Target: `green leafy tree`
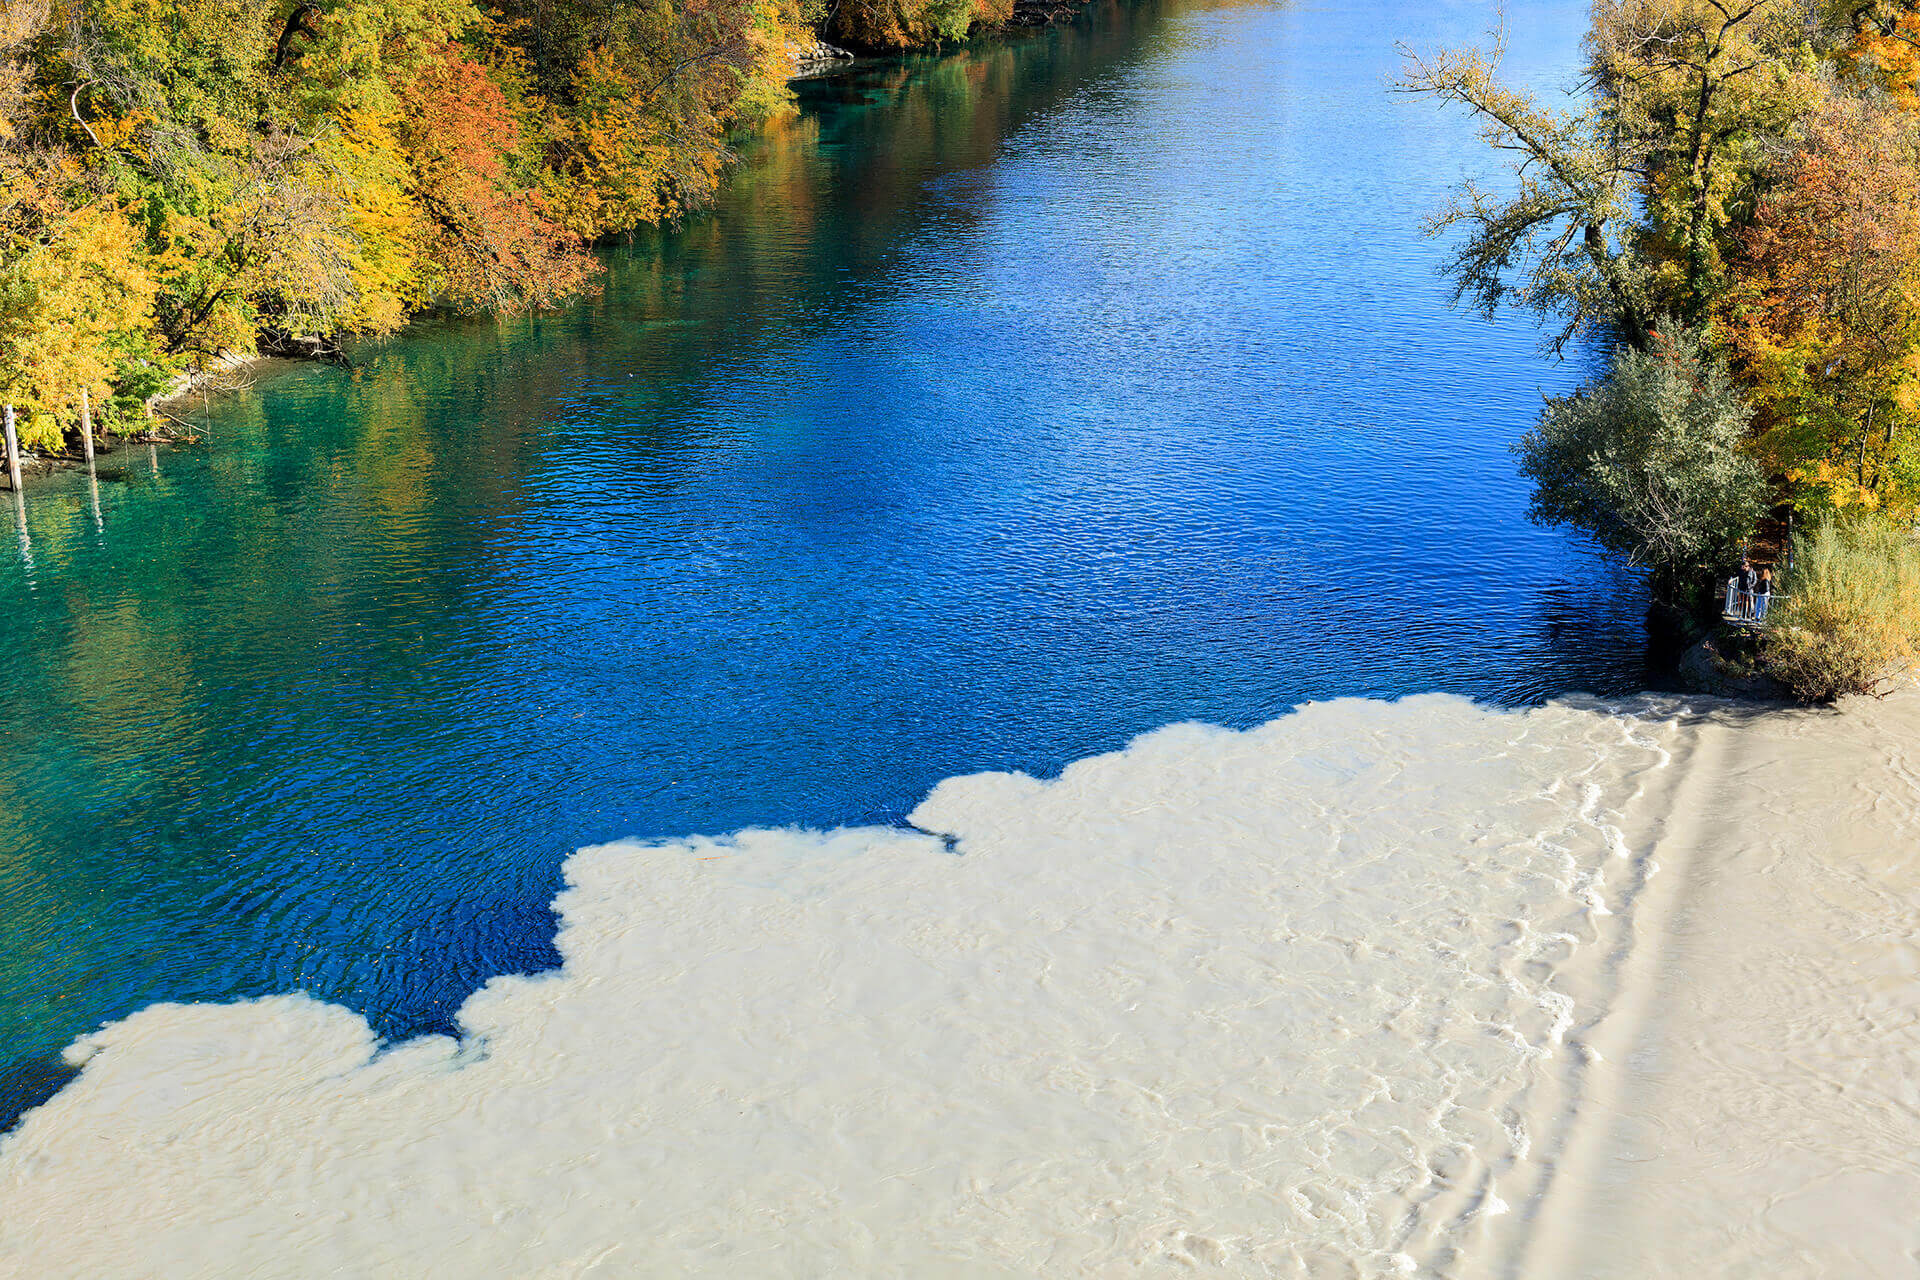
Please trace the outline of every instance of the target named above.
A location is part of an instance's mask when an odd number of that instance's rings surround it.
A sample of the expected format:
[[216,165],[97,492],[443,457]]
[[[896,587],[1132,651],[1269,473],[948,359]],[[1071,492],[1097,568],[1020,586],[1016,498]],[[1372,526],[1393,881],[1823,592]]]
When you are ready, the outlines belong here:
[[1571,526],[1589,535],[1606,550],[1650,571],[1657,595],[1672,603],[1688,603],[1706,587],[1703,571],[1729,558],[1752,532],[1765,509],[1767,485],[1761,470],[1742,447],[1750,414],[1720,361],[1708,353],[1696,331],[1654,335],[1646,349],[1621,348],[1604,378],[1565,397],[1549,399],[1535,427],[1514,446],[1522,470],[1535,484],[1529,516],[1538,524]]
[[1751,214],[1756,186],[1769,160],[1819,95],[1813,44],[1824,28],[1807,0],[1597,0],[1588,42],[1589,68],[1601,121],[1637,170],[1647,212],[1646,256],[1655,266],[1656,304],[1697,324],[1723,283],[1722,258],[1729,231]]
[[1559,324],[1550,341],[1556,353],[1581,332],[1608,331],[1635,346],[1646,344],[1662,314],[1701,322],[1724,281],[1721,263],[1727,239],[1751,213],[1757,185],[1770,158],[1784,147],[1819,92],[1818,54],[1833,23],[1804,0],[1596,0],[1588,42],[1587,91],[1573,108],[1551,108],[1499,79],[1500,38],[1486,51],[1469,47],[1423,56],[1407,51],[1399,89],[1463,107],[1481,122],[1484,142],[1509,159],[1512,181],[1498,190],[1469,182],[1427,223],[1430,233],[1465,233],[1449,267],[1456,299],[1488,314],[1507,302]]

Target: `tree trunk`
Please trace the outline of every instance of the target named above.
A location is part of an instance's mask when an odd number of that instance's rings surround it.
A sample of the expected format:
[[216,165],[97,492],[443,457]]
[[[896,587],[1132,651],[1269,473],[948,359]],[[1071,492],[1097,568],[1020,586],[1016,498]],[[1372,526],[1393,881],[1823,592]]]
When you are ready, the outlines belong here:
[[318,35],[316,23],[320,9],[318,0],[298,0],[287,18],[276,44],[275,56],[272,66],[275,71],[281,70],[290,62],[299,58],[301,53],[293,48],[294,39],[302,35],[312,38]]

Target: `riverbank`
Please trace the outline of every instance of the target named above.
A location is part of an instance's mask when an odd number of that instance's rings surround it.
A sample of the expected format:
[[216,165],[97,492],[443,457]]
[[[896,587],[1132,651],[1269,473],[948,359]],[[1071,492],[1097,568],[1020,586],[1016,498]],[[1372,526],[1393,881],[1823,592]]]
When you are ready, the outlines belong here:
[[[334,364],[333,355],[319,351],[309,354],[293,355],[280,352],[247,356],[224,352],[207,366],[183,371],[145,403],[145,418],[132,430],[110,431],[103,426],[96,428],[95,448],[97,460],[111,468],[117,454],[136,445],[177,446],[200,444],[210,429],[208,423],[194,423],[175,410],[187,411],[193,400],[200,398],[203,410],[209,407],[211,397],[251,388],[253,374],[275,362],[314,361]],[[87,468],[86,454],[77,440],[58,450],[22,450],[21,462],[22,479],[36,481]]]
[[[18,412],[24,476],[46,476],[65,469],[82,453],[79,386],[85,382],[94,406],[94,429],[104,434],[118,423],[104,407],[131,384],[141,386],[148,421],[183,399],[231,388],[262,360],[281,358],[347,364],[344,345],[350,338],[387,338],[436,310],[501,316],[565,308],[590,293],[596,268],[587,255],[645,230],[670,225],[709,206],[734,158],[731,148],[739,139],[782,119],[791,97],[772,78],[778,71],[788,84],[844,72],[856,59],[856,53],[822,39],[820,30],[801,26],[765,49],[754,39],[751,67],[730,69],[738,81],[726,91],[754,102],[730,111],[707,109],[705,152],[698,160],[703,176],[641,180],[679,189],[634,202],[642,216],[596,223],[589,231],[550,224],[544,212],[554,193],[528,200],[526,194],[484,190],[501,179],[502,160],[470,145],[453,158],[452,168],[477,168],[483,190],[434,196],[435,217],[452,219],[452,233],[440,237],[464,245],[485,260],[481,266],[444,263],[432,288],[422,281],[403,298],[360,299],[358,309],[339,310],[339,297],[394,288],[394,280],[364,281],[356,278],[279,280],[270,287],[274,309],[254,314],[240,278],[228,280],[207,297],[188,299],[174,309],[220,315],[220,332],[198,335],[215,351],[153,389],[154,370],[177,365],[181,353],[210,347],[186,342],[190,332],[157,334],[153,309],[163,289],[145,274],[137,239],[88,253],[93,268],[117,273],[110,301],[58,298],[51,282],[38,282],[43,310],[50,310],[16,334],[12,346],[25,362],[12,372],[10,400]],[[1089,0],[1015,0],[1004,20],[975,20],[961,41],[933,35],[865,47],[862,52],[876,59],[939,52],[1064,23],[1085,9]],[[30,56],[31,21],[0,43],[0,79],[25,85],[39,72]],[[445,46],[459,76],[477,77],[459,111],[512,113],[481,73],[466,62],[457,44]],[[56,219],[16,238],[38,249],[8,264],[11,271],[63,247]],[[53,187],[67,178],[33,172],[35,165],[60,169],[44,153],[30,152],[16,157],[11,181],[24,188],[39,180]],[[327,306],[295,306],[313,333],[284,329],[284,309],[306,283],[332,295]],[[30,108],[12,89],[0,102],[0,124],[25,134]],[[530,212],[531,226],[503,231],[482,225],[492,219],[510,219],[497,207],[504,193]],[[414,229],[411,242],[389,253],[397,260],[411,262],[432,248],[436,232],[423,224]],[[285,40],[319,37],[313,14],[287,27],[273,65],[279,71],[288,58]],[[609,154],[630,147],[648,122],[640,117],[620,126],[625,135],[599,144]],[[175,439],[165,427],[140,426],[117,433],[124,440],[165,443]],[[652,86],[649,96],[713,57],[711,53],[684,62]],[[391,234],[394,227],[383,224],[377,236],[365,228],[324,228],[348,242]],[[106,155],[75,100],[71,112],[99,155]],[[518,121],[494,121],[495,144],[516,134]],[[356,254],[321,255],[337,272],[345,262],[366,266]],[[461,119],[437,119],[435,131],[460,133]],[[256,337],[253,352],[236,352],[238,334]],[[335,193],[317,200],[316,205],[346,207]],[[236,76],[245,59],[237,56],[221,75]],[[103,216],[116,230],[124,219],[111,208]],[[325,120],[314,131],[326,136],[339,121]],[[544,248],[522,242],[529,236],[554,242]],[[90,279],[90,273],[74,266],[65,276]],[[222,94],[234,93],[242,86],[222,81]],[[63,306],[80,308],[72,316],[53,315]],[[395,161],[402,167],[421,158],[412,155]],[[242,263],[252,251],[227,255]],[[364,78],[373,73],[361,66],[353,73]],[[580,180],[571,173],[556,186]],[[689,143],[676,135],[675,149]],[[448,156],[432,162],[442,170]]]
[[[1528,521],[1507,445],[1579,370],[1537,361],[1531,323],[1452,319],[1413,224],[1472,148],[1471,125],[1411,128],[1382,103],[1394,32],[1439,45],[1482,16],[1407,2],[1397,6],[1127,6],[1052,36],[872,69],[808,90],[801,125],[764,138],[712,217],[609,254],[606,293],[558,317],[424,325],[341,374],[309,366],[215,406],[219,446],[92,495],[70,477],[28,507],[34,558],[0,557],[5,900],[0,919],[0,1042],[31,1067],[88,1042],[87,1074],[15,1131],[0,1227],[44,1275],[71,1261],[190,1271],[232,1231],[256,1268],[421,1271],[488,1267],[776,1273],[783,1258],[865,1274],[1169,1268],[1392,1274],[1400,1259],[1496,1258],[1532,1212],[1585,1057],[1569,1044],[1678,857],[1658,841],[1702,734],[1677,712],[1621,713],[1644,674],[1639,580]],[[1572,78],[1582,6],[1514,8],[1509,61],[1530,84]]]

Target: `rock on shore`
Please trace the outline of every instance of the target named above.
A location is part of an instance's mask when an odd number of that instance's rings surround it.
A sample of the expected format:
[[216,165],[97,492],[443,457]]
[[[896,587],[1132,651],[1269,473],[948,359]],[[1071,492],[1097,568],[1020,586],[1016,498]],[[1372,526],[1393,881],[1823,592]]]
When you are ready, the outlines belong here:
[[817,39],[796,45],[796,64],[793,79],[803,78],[832,70],[841,64],[852,60],[855,55],[844,49]]
[[1735,639],[1722,630],[1710,634],[1689,648],[1679,662],[1678,673],[1683,687],[1690,691],[1731,698],[1775,702],[1793,701],[1788,690],[1770,677],[1752,670],[1752,661],[1742,661],[1735,651],[1739,646]]

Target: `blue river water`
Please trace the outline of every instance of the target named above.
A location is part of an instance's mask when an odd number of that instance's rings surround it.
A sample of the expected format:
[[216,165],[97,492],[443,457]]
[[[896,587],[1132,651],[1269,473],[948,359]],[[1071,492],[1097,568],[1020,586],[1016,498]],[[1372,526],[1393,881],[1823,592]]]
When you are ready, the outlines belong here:
[[[71,473],[29,488],[23,529],[0,553],[0,1119],[57,1085],[56,1051],[76,1035],[158,1000],[214,1000],[300,989],[364,1013],[388,1037],[437,1029],[488,976],[554,964],[550,902],[571,851],[613,837],[898,820],[943,776],[1008,767],[1043,774],[1174,720],[1253,725],[1305,700],[1446,689],[1505,704],[1644,683],[1641,592],[1568,535],[1531,527],[1508,445],[1582,366],[1542,359],[1531,324],[1456,314],[1417,223],[1463,175],[1491,172],[1468,123],[1389,92],[1395,47],[1473,40],[1492,17],[1484,4],[1236,5],[1107,2],[1048,34],[801,83],[797,119],[751,144],[716,210],[609,252],[603,294],[558,314],[500,322],[439,320],[358,352],[357,368],[264,367],[250,388],[175,409],[208,427],[200,447],[115,454],[95,490]],[[1549,2],[1512,15],[1510,70],[1551,89],[1575,67],[1584,6]]]

